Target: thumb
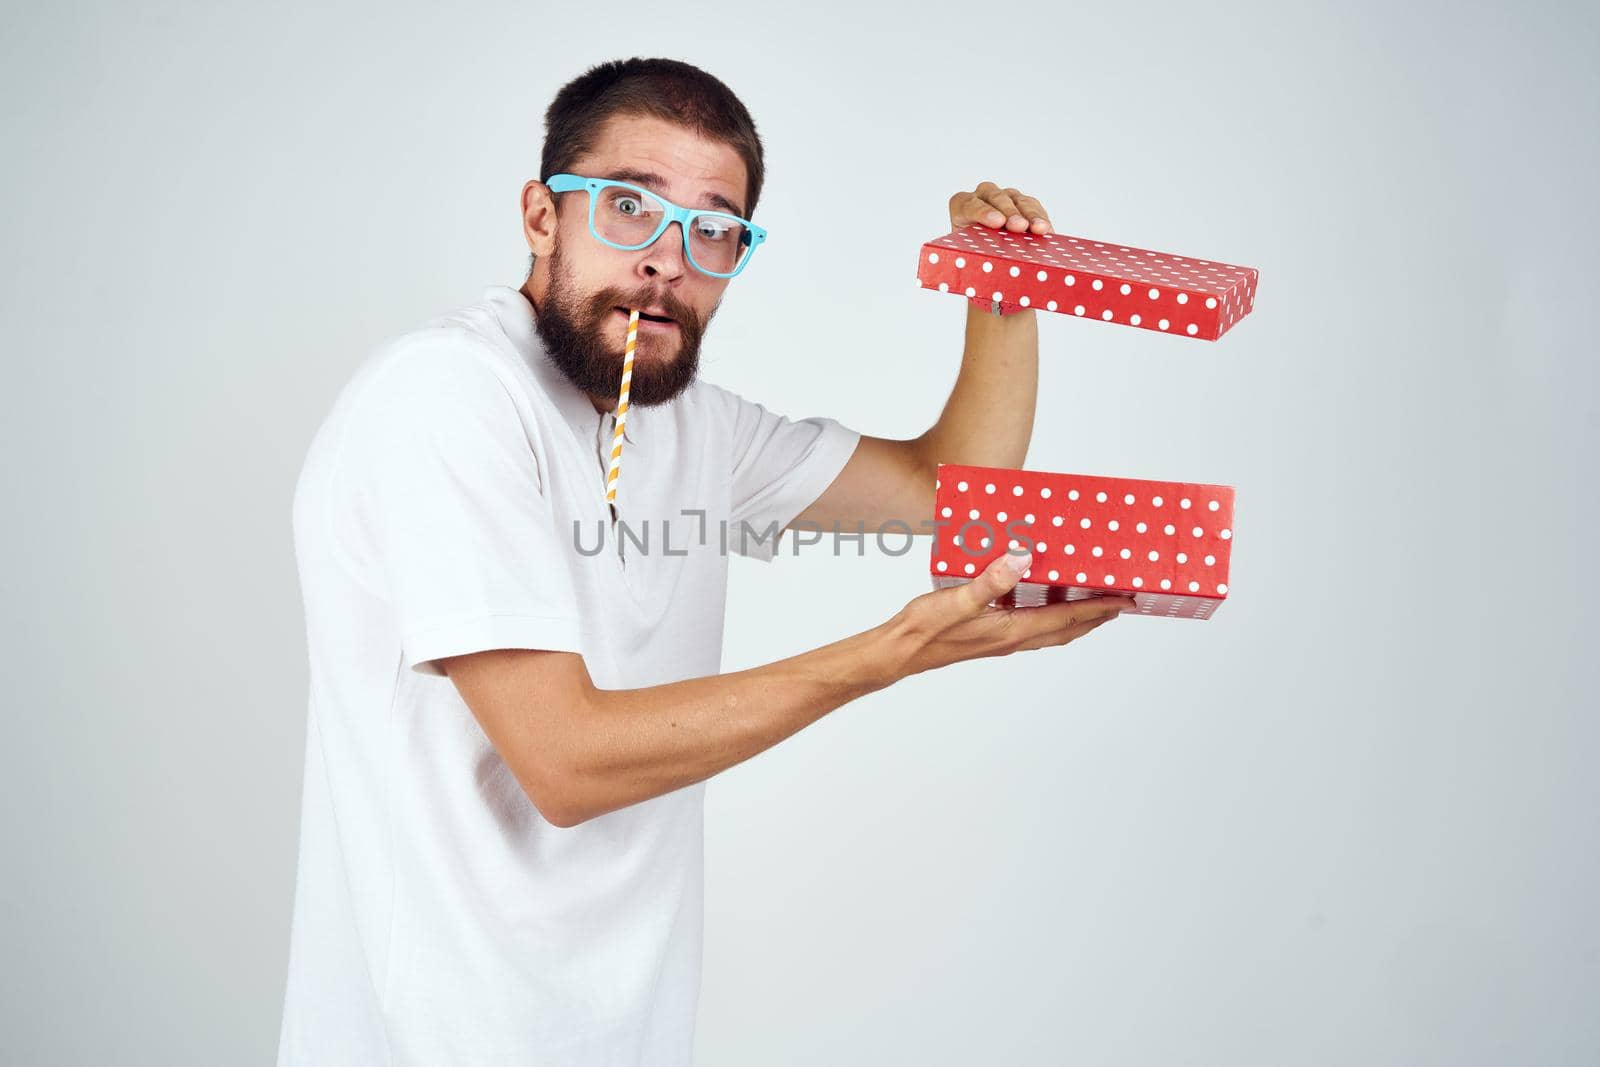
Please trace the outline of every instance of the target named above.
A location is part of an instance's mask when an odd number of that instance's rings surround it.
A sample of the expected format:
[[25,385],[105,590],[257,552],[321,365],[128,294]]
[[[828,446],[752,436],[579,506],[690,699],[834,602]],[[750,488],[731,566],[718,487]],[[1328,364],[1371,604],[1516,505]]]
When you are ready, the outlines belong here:
[[1010,592],[1019,582],[1023,573],[1032,566],[1033,558],[1031,551],[1016,553],[1006,551],[989,563],[980,575],[972,581],[965,584],[962,590],[966,597],[964,604],[972,615],[981,613],[989,604]]

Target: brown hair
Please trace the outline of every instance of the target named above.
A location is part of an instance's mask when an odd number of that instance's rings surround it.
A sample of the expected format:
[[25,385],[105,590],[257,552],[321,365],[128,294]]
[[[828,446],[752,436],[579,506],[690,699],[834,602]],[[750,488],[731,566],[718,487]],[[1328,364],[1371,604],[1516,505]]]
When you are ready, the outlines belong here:
[[603,123],[617,114],[652,116],[678,125],[707,139],[726,143],[738,153],[748,170],[744,214],[752,219],[764,179],[763,146],[749,112],[738,98],[722,81],[693,65],[672,59],[636,57],[597,64],[561,88],[545,113],[545,138],[541,159],[541,181],[570,169],[580,157],[592,150]]

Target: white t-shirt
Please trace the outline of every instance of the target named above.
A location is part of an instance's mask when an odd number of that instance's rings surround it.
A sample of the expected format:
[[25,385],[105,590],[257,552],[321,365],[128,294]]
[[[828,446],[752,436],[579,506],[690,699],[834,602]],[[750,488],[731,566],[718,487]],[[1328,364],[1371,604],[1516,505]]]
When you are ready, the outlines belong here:
[[668,404],[628,411],[617,510],[644,550],[612,524],[603,494],[614,426],[544,356],[528,301],[516,288],[491,286],[481,300],[382,343],[344,388],[311,445],[295,492],[293,524],[308,634],[310,693],[298,872],[279,1065],[687,1065],[691,1058],[702,951],[703,782],[561,829],[542,819],[434,659],[497,647],[579,651],[598,688],[636,688],[720,673],[727,570],[722,521],[730,551],[772,559],[778,531],[824,490],[848,461],[860,434],[826,417],[792,420],[701,380]]

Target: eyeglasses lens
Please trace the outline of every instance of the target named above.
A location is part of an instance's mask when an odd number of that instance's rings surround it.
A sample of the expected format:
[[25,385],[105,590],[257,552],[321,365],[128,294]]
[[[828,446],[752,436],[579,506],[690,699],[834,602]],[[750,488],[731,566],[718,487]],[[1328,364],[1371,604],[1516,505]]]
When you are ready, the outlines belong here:
[[[650,194],[618,186],[611,186],[600,189],[595,207],[595,226],[603,237],[620,245],[637,246],[648,240],[655,232],[667,210],[662,202]],[[689,223],[689,241],[692,258],[697,265],[706,270],[722,273],[731,273],[749,252],[752,245],[747,227],[729,215],[699,215]]]

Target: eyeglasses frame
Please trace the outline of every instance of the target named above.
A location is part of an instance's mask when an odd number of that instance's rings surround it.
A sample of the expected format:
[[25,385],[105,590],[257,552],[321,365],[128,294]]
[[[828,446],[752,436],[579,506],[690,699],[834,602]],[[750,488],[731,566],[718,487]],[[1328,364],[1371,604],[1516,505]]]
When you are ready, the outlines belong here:
[[[686,258],[695,269],[706,275],[719,278],[732,278],[741,273],[753,259],[756,248],[767,238],[767,231],[747,219],[720,210],[687,208],[673,203],[658,193],[626,181],[561,173],[545,179],[544,184],[554,193],[586,190],[589,194],[588,224],[592,236],[603,244],[623,251],[634,251],[651,246],[673,222],[679,222]],[[599,191],[612,186],[619,186],[648,196],[662,203],[667,208],[655,232],[646,240],[638,244],[625,245],[612,241],[600,234],[595,224],[595,214]],[[746,228],[748,251],[732,272],[708,271],[695,260],[689,243],[688,230],[691,223],[701,215],[731,220]]]

